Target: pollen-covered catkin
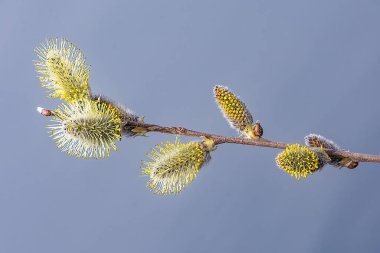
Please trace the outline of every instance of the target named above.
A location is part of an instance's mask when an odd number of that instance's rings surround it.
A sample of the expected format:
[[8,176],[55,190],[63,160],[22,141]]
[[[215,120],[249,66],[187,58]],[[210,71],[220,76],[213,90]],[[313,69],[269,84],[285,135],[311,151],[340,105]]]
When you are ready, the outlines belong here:
[[57,124],[47,126],[51,130],[51,134],[57,144],[58,148],[72,156],[84,158],[102,158],[109,155],[111,149],[118,150],[115,141],[121,139],[121,120],[112,106],[99,101],[85,100],[87,99],[67,104],[63,104],[59,109],[54,112],[54,118],[51,120]]
[[249,138],[257,138],[262,137],[255,134],[254,127],[253,118],[251,114],[244,103],[233,93],[226,87],[218,85],[214,87],[214,95],[217,103],[221,111],[226,119],[229,123],[231,127],[236,129],[246,137]]
[[66,39],[60,38],[55,38],[53,39],[49,39],[39,47],[35,48],[39,61],[35,61],[36,70],[39,75],[39,79],[42,86],[50,91],[49,96],[55,98],[59,98],[71,102],[79,99],[88,98],[90,94],[90,90],[88,80],[90,71],[83,53],[74,45]]
[[300,146],[299,144],[293,144],[287,146],[285,150],[280,153],[276,158],[276,162],[278,167],[282,169],[297,179],[306,178],[310,174],[319,169],[319,159],[317,153],[304,146]]
[[157,145],[150,154],[147,154],[153,161],[143,163],[142,173],[150,177],[148,185],[155,194],[165,195],[179,193],[189,184],[195,179],[202,166],[210,160],[210,151],[215,150],[215,145],[213,141],[207,139],[202,142],[197,142],[181,143],[178,138],[174,143],[170,142],[162,143],[162,145]]

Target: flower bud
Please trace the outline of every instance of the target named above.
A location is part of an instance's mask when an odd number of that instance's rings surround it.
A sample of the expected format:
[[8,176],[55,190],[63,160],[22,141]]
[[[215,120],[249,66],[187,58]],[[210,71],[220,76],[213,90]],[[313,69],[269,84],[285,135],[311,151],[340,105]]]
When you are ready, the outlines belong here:
[[[314,134],[310,134],[305,137],[305,143],[306,145],[311,147],[316,148],[328,149],[336,151],[341,151],[342,149],[336,144],[332,141],[320,135]],[[333,155],[328,155],[330,159],[327,163],[333,166],[341,168],[342,167],[346,167],[350,169],[354,169],[358,166],[358,162],[354,161],[350,158],[347,157],[345,158]]]
[[253,128],[253,135],[254,133],[255,138],[261,138],[261,137],[263,134],[263,129],[259,121],[256,121],[256,122]]
[[41,107],[37,107],[37,109],[38,113],[39,113],[44,116],[52,116],[53,114],[53,112],[52,111]]

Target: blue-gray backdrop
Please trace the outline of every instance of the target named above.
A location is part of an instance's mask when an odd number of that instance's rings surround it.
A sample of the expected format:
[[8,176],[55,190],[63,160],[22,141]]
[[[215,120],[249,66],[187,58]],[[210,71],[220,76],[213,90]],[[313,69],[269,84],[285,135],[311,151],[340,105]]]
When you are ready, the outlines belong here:
[[174,136],[151,133],[148,138],[124,139],[109,158],[101,160],[74,159],[59,151],[48,135],[45,126],[50,120],[36,114],[35,106],[55,108],[59,102],[48,98],[38,82],[32,61],[38,59],[32,49],[48,37],[65,37],[80,47],[91,65],[90,83],[94,92],[109,96],[145,116],[147,122],[184,126],[194,129],[235,136],[219,112],[212,96],[212,87],[216,84],[227,85],[245,101],[255,117],[263,123],[266,138],[300,144],[307,133],[318,133],[333,139],[343,147],[358,152],[379,153],[380,10],[380,2],[375,0],[352,1],[348,0],[234,1],[36,1],[0,0],[0,111],[1,115],[0,182],[0,253],[20,253],[175,252],[380,252],[379,234],[380,230],[380,165],[362,163],[356,170],[338,169],[329,167],[305,180],[297,181],[276,167],[274,159],[279,150],[222,144],[214,154],[211,163],[201,171],[198,178],[181,195],[164,197],[152,194],[146,187],[147,178],[140,175],[140,163],[151,148],[162,141],[174,140]]

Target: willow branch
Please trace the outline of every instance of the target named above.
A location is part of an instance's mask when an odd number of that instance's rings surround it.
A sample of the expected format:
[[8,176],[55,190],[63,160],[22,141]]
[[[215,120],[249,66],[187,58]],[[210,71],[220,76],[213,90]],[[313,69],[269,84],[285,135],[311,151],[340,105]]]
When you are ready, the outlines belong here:
[[[230,137],[208,133],[191,130],[183,127],[172,127],[162,126],[158,125],[139,122],[135,122],[129,121],[122,127],[128,129],[134,129],[138,128],[143,129],[147,132],[155,132],[171,134],[203,138],[205,137],[214,141],[216,145],[227,143],[236,144],[264,147],[281,149],[285,149],[288,143],[273,141],[262,138],[256,139],[246,139],[235,137]],[[380,163],[380,155],[375,155],[359,153],[355,153],[346,151],[341,151],[325,149],[324,151],[330,155],[332,155],[344,158],[350,158],[357,162],[371,162]],[[54,111],[47,109],[41,108],[36,109],[44,116],[54,116]]]
[[[288,143],[273,141],[262,138],[258,139],[246,139],[234,137],[230,137],[224,136],[208,133],[191,130],[183,127],[169,127],[152,124],[143,123],[137,122],[128,122],[123,126],[127,128],[132,128],[139,127],[144,129],[148,132],[156,132],[179,135],[198,137],[205,137],[212,140],[217,144],[230,143],[236,144],[257,146],[281,149],[285,149]],[[337,156],[342,158],[346,157],[358,162],[373,162],[380,163],[380,155],[375,155],[359,153],[355,153],[346,151],[338,151],[325,149],[325,152],[331,155]]]

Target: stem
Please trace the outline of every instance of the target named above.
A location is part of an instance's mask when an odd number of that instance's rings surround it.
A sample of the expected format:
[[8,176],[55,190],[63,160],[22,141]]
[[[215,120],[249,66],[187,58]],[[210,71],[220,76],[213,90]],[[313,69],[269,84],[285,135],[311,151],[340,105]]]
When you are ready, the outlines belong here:
[[[128,122],[123,126],[127,128],[132,128],[137,127],[144,128],[148,132],[156,132],[172,134],[188,136],[201,137],[205,137],[214,141],[216,145],[226,143],[231,143],[236,144],[257,146],[266,147],[272,148],[285,149],[288,143],[273,141],[262,138],[258,139],[245,139],[234,137],[229,137],[196,131],[191,130],[183,127],[169,127],[152,124],[143,123],[137,122]],[[338,151],[326,149],[324,151],[330,155],[332,155],[344,158],[344,157],[349,158],[357,162],[373,162],[380,163],[380,155],[374,155],[358,153],[354,153],[346,151]]]
[[[285,149],[288,143],[273,141],[262,138],[256,139],[246,139],[235,137],[230,137],[195,131],[181,127],[169,127],[157,125],[131,121],[126,123],[122,128],[128,128],[132,130],[138,127],[143,129],[148,132],[158,132],[163,133],[180,135],[198,137],[205,137],[214,141],[216,145],[220,144],[229,143],[235,144],[248,145],[281,149]],[[354,153],[346,151],[340,151],[325,149],[324,150],[327,154],[337,156],[343,158],[350,158],[354,161],[359,162],[371,162],[380,163],[380,155],[375,155],[359,153]],[[54,111],[42,108],[37,108],[38,112],[45,116],[54,116]]]

